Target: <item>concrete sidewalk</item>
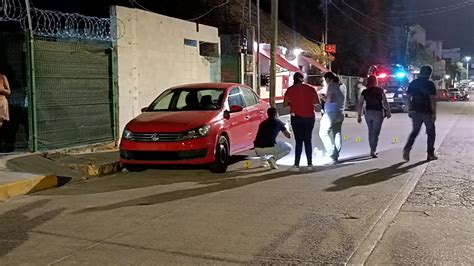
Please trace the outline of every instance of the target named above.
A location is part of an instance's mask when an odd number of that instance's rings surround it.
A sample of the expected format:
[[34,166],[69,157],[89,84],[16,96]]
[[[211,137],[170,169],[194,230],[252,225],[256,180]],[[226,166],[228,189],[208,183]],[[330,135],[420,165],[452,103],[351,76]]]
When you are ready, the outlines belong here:
[[72,170],[42,156],[38,154],[17,154],[13,155],[8,155],[0,156],[0,202],[5,201],[11,198],[20,196],[47,189],[61,186],[73,180],[80,180],[84,176],[81,172]]
[[431,162],[420,180],[372,253],[367,261],[367,265],[396,264],[425,265],[471,265],[474,261],[474,247],[473,243],[474,235],[474,177],[471,172],[474,167],[474,153],[471,149],[474,145],[474,113],[462,114],[456,125],[441,146],[438,152],[442,160]]

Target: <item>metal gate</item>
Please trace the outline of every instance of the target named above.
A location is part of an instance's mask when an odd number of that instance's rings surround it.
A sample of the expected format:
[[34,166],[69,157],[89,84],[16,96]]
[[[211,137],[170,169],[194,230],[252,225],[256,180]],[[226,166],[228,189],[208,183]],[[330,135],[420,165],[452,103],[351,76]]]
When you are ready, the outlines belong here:
[[33,150],[45,150],[97,143],[114,139],[115,133],[115,123],[114,106],[115,98],[112,77],[112,51],[110,43],[82,43],[77,40],[57,40],[55,41],[34,39],[34,67],[32,74],[36,77],[31,89],[33,95],[31,95],[33,110],[33,126],[31,139],[35,144]]

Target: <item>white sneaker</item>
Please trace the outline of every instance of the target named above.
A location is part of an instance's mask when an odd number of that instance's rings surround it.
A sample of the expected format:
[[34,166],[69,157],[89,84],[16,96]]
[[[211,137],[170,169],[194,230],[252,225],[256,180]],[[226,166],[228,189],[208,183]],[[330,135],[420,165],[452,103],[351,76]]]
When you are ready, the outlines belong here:
[[261,167],[266,168],[270,166],[267,160],[266,159],[262,159],[260,165]]
[[313,172],[311,171],[315,171],[315,167],[312,165],[308,165],[307,170]]
[[295,165],[291,166],[288,170],[288,171],[293,172],[300,172],[300,167]]
[[267,160],[267,161],[270,167],[270,168],[274,169],[278,169],[278,167],[276,163],[276,159],[273,157]]

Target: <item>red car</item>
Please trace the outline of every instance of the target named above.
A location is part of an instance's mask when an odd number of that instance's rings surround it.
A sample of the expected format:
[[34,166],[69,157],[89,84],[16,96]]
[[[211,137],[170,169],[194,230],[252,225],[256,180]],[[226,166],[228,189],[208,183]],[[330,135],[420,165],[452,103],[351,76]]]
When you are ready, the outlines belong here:
[[230,156],[243,151],[251,149],[260,123],[267,118],[266,111],[270,106],[259,98],[252,89],[244,85],[231,83],[204,83],[178,86],[166,90],[147,107],[142,109],[142,113],[127,124],[124,130],[120,145],[120,160],[124,167],[131,169],[139,165],[174,164],[208,164],[212,172],[221,173],[226,171]]

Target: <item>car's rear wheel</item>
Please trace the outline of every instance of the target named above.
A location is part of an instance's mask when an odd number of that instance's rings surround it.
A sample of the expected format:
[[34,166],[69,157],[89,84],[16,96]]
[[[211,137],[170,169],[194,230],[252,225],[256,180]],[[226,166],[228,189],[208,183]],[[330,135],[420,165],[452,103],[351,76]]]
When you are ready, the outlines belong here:
[[226,172],[229,162],[230,152],[228,139],[224,136],[220,136],[217,143],[215,150],[215,157],[214,161],[209,167],[210,171],[214,173],[222,173]]

